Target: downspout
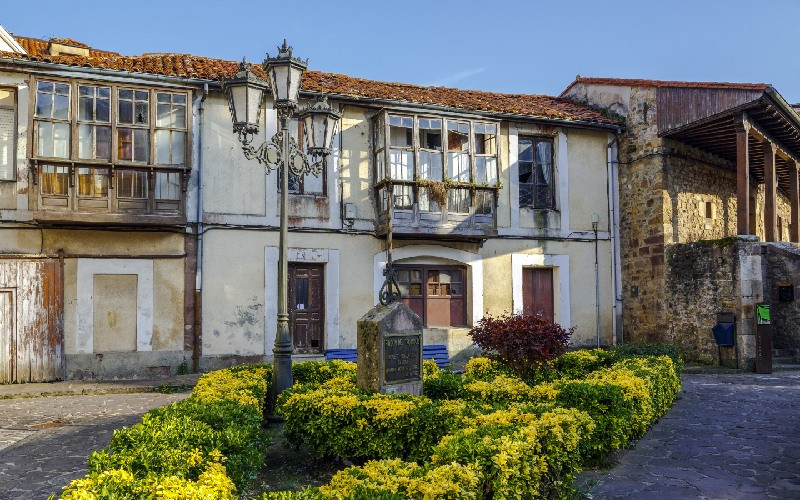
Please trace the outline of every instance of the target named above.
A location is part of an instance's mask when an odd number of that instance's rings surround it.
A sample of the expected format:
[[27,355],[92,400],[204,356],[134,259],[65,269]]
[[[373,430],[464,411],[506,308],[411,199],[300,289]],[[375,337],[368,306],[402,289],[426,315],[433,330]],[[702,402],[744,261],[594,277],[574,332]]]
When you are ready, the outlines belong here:
[[623,304],[622,291],[622,278],[621,273],[619,228],[620,220],[619,210],[618,149],[621,131],[617,129],[615,138],[607,145],[607,169],[609,200],[609,213],[612,260],[612,270],[614,301],[612,323],[613,344],[624,342],[623,325],[621,321]]
[[197,268],[195,280],[195,320],[193,350],[193,372],[198,374],[201,352],[202,330],[202,302],[203,256],[203,147],[204,125],[204,105],[208,92],[208,83],[203,83],[202,96],[197,104],[198,122],[197,142],[198,146],[197,157],[197,207],[196,214],[197,220],[196,225],[197,247]]

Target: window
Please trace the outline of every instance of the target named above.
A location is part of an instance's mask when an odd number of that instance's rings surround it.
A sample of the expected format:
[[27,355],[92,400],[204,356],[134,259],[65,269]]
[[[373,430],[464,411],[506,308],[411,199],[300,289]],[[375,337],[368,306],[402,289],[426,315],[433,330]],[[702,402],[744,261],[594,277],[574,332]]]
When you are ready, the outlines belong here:
[[16,141],[15,140],[17,127],[16,120],[16,91],[12,89],[6,89],[0,88],[0,181],[7,180],[15,180]]
[[44,195],[68,195],[69,167],[56,165],[41,165],[41,193]]
[[157,93],[156,120],[156,164],[181,165],[185,163],[186,123],[186,95],[182,94],[162,93]]
[[78,158],[90,160],[111,160],[110,97],[110,87],[98,87],[79,85],[78,112]]
[[[382,182],[389,181],[394,185],[394,208],[414,210],[415,205],[420,212],[430,212],[426,217],[431,220],[431,213],[442,212],[443,207],[451,214],[470,214],[475,206],[475,214],[493,215],[498,184],[498,124],[415,115],[404,115],[382,112],[375,117],[372,139],[380,211],[385,213],[387,194]],[[480,208],[472,203],[481,203]]]
[[117,127],[117,160],[144,163],[148,163],[149,157],[149,92],[141,90],[118,89],[118,125],[129,125]]
[[[327,161],[327,157],[321,173],[317,176],[313,174],[298,176],[289,169],[289,193],[294,194],[302,194],[325,195],[325,180]],[[291,118],[289,125],[290,136],[295,139],[298,147],[302,152],[305,146],[304,133],[304,123],[296,118]],[[278,189],[281,189],[282,184],[282,169],[278,176]],[[315,161],[312,157],[308,156],[307,158],[309,162]]]
[[35,127],[38,147],[37,152],[38,157],[55,158],[68,158],[70,154],[70,115],[69,111],[70,95],[70,88],[68,84],[49,82],[38,82],[35,115]]
[[701,213],[704,217],[705,221],[704,225],[705,229],[713,229],[713,219],[714,213],[713,206],[712,202],[707,201],[700,203],[701,209]]
[[148,191],[147,172],[142,170],[122,169],[117,170],[116,187],[117,197],[137,199],[144,199],[148,198]]
[[519,137],[518,165],[519,173],[519,205],[544,209],[555,209],[553,169],[553,141],[549,138],[527,137]]
[[[97,208],[104,206],[109,210],[162,211],[174,212],[182,209],[184,170],[188,163],[189,92],[170,92],[112,83],[94,84],[87,82],[37,81],[34,120],[34,168],[38,169],[39,193],[48,197],[40,204],[61,209]],[[2,94],[0,94],[0,152],[2,148]],[[99,202],[98,198],[105,198],[105,204]],[[156,203],[163,200],[169,203]]]

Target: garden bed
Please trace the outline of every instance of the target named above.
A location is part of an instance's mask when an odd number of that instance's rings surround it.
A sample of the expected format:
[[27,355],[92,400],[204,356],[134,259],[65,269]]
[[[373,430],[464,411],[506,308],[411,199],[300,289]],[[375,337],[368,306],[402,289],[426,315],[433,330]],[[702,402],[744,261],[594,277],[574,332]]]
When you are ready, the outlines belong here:
[[[286,422],[282,436],[271,447],[268,433],[262,428],[264,396],[269,393],[270,365],[236,367],[203,375],[189,399],[148,413],[138,425],[116,431],[110,446],[89,458],[89,474],[66,487],[62,498],[150,497],[183,498],[235,498],[238,492],[267,499],[314,498],[471,498],[563,497],[570,494],[576,473],[644,434],[669,408],[680,389],[680,358],[677,351],[651,346],[639,346],[610,351],[586,350],[565,353],[545,369],[528,371],[525,381],[501,363],[484,358],[472,358],[462,376],[439,370],[435,363],[425,362],[424,397],[373,394],[355,387],[355,364],[343,362],[307,362],[293,365],[296,385],[282,394],[277,405]],[[274,491],[277,487],[293,490],[306,483],[300,491]]]

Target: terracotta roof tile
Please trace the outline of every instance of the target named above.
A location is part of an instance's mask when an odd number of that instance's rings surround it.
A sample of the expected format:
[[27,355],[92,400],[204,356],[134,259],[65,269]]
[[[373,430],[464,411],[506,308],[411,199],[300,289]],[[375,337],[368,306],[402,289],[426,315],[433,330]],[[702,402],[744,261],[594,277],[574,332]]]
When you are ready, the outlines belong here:
[[[608,125],[618,123],[604,115],[588,108],[561,98],[534,94],[510,94],[376,81],[310,70],[305,73],[302,84],[304,90],[329,93],[356,98],[367,98],[436,105],[462,109],[572,121],[582,121]],[[90,49],[89,57],[70,55],[50,56],[47,41],[16,36],[29,55],[0,53],[0,58],[12,58],[66,65],[161,75],[192,79],[215,80],[234,75],[238,67],[238,62],[181,54],[147,54],[139,56],[125,56],[115,53]],[[264,74],[260,66],[254,64],[253,72],[263,78]]]
[[578,76],[570,86],[579,83],[602,85],[635,86],[646,87],[680,87],[693,88],[726,89],[763,90],[767,89],[771,85],[763,83],[742,83],[720,82],[695,82],[637,79],[615,78],[602,78]]
[[[15,39],[30,56],[45,56],[49,55],[49,49],[50,41],[36,38],[14,36]],[[95,49],[86,44],[67,38],[53,38],[50,40],[66,45],[70,45],[78,47],[89,48],[90,57],[107,56],[120,56],[119,53]]]

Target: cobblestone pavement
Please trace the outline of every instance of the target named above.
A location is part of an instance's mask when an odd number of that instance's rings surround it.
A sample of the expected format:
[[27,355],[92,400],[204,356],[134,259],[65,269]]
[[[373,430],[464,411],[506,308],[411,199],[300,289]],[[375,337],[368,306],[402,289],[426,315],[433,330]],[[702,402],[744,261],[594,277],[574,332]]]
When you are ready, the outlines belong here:
[[150,409],[188,397],[189,392],[174,394],[144,393],[43,397],[37,398],[0,400],[0,499],[42,499],[53,493],[60,493],[63,486],[86,473],[86,461],[91,452],[107,446],[114,429],[136,423],[144,413]]
[[587,472],[578,481],[585,485],[597,481],[590,489],[592,497],[598,499],[800,499],[800,371],[763,375],[749,374],[727,375],[684,375],[681,397],[667,414],[632,449],[621,453],[618,464],[612,469],[603,473]]

